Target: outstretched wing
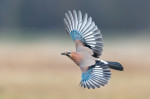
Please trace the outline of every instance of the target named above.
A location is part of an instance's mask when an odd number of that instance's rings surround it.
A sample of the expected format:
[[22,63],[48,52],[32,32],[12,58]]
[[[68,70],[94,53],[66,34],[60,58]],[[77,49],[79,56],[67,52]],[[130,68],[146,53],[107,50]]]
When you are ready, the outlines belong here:
[[85,86],[83,87],[85,88],[87,87],[88,89],[93,88],[93,89],[97,88],[95,87],[100,88],[100,86],[103,86],[107,84],[109,79],[110,79],[111,75],[111,72],[108,66],[108,64],[104,64],[103,62],[97,61],[96,64],[90,67],[89,70],[83,73],[82,74],[82,79],[80,83],[81,87]]
[[101,34],[99,29],[98,28],[95,24],[91,17],[88,17],[88,16],[86,13],[83,18],[82,15],[81,11],[78,11],[78,15],[77,13],[74,9],[72,14],[71,10],[66,13],[65,14],[64,22],[66,27],[65,28],[66,30],[70,35],[74,41],[76,40],[80,40],[84,45],[85,46],[90,48],[94,52],[93,56],[97,58],[101,55],[103,49],[102,34]]

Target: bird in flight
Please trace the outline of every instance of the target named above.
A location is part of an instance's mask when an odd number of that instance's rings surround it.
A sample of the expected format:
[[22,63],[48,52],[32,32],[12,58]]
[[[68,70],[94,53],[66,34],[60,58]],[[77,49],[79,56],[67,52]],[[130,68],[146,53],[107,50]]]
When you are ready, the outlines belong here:
[[65,14],[64,22],[66,31],[68,32],[75,43],[76,47],[76,51],[75,52],[71,51],[67,51],[60,54],[65,55],[67,56],[74,61],[77,66],[79,66],[82,72],[81,78],[82,76],[82,78],[80,83],[81,87],[88,88],[88,89],[93,88],[91,89],[99,88],[106,85],[111,76],[111,73],[110,68],[113,69],[121,71],[123,71],[123,68],[121,64],[117,62],[113,62],[100,60],[100,57],[103,50],[102,34],[101,33],[97,26],[95,24],[91,17],[88,17],[87,12],[82,18],[82,15],[81,11],[78,11],[78,14],[75,10],[71,11],[73,12],[69,11],[66,13]]

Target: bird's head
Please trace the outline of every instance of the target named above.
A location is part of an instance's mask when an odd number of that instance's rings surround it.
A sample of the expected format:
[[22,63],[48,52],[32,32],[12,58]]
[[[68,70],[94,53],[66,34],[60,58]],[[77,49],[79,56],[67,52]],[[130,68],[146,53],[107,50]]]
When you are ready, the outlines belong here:
[[67,52],[62,52],[61,55],[65,55],[69,57],[70,57],[71,51],[65,51]]
[[74,52],[68,51],[64,52],[62,52],[61,55],[63,55],[67,56],[72,60],[78,65],[80,64],[83,59],[83,55],[82,57],[81,53]]

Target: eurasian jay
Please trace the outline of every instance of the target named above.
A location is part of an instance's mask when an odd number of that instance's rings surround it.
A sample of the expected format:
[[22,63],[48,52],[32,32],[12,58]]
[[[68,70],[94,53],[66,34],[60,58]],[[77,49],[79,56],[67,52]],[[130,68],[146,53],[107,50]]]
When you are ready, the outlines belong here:
[[100,60],[99,57],[100,57],[103,50],[102,34],[101,33],[97,26],[95,24],[91,17],[88,18],[87,12],[84,16],[82,20],[82,15],[81,11],[78,11],[78,15],[77,13],[74,9],[72,14],[71,10],[66,13],[65,14],[64,22],[66,31],[70,34],[71,38],[74,40],[76,47],[76,52],[73,52],[69,51],[61,53],[62,55],[66,55],[67,56],[75,62],[80,68],[82,72],[82,78],[80,84],[82,88],[83,85],[85,89],[87,87],[88,89],[92,88],[95,89],[96,87],[99,88],[102,86],[106,85],[111,76],[111,73],[110,68],[117,70],[123,71],[123,68],[121,64],[117,62],[112,62]]

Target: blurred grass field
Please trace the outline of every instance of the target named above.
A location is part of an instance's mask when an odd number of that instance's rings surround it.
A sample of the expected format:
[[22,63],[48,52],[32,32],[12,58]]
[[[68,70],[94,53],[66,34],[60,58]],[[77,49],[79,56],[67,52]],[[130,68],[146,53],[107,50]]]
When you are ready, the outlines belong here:
[[143,34],[131,35],[132,36],[126,35],[112,36],[107,38],[104,33],[104,50],[101,59],[106,60],[113,61],[117,61],[121,63],[124,67],[124,71],[122,72],[112,70],[112,76],[110,80],[106,86],[99,89],[92,90],[92,89],[88,90],[80,87],[79,83],[81,79],[81,72],[79,68],[67,57],[61,56],[60,53],[69,49],[71,50],[75,50],[73,41],[66,35],[60,33],[56,33],[59,35],[43,36],[36,37],[29,35],[31,36],[21,36],[17,37],[11,34],[7,35],[1,35],[0,44],[0,99],[150,99],[150,56],[149,35],[141,35]]

